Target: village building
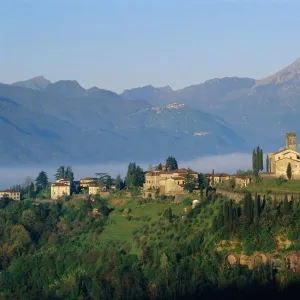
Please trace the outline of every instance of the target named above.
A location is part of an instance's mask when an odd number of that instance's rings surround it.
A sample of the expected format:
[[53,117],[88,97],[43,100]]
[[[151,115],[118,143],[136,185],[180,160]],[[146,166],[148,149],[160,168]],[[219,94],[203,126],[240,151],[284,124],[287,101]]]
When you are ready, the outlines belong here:
[[[177,169],[179,170],[167,171],[160,171],[156,170],[152,171],[145,171],[145,182],[143,186],[144,195],[147,196],[147,192],[152,191],[158,191],[160,195],[177,194],[183,192],[187,174],[188,174],[188,169]],[[198,177],[198,173],[194,171],[191,171],[191,175],[195,178],[195,182]]]
[[51,199],[55,200],[59,199],[59,198],[64,196],[68,196],[72,193],[71,192],[70,180],[69,183],[56,182],[56,183],[51,184]]
[[250,184],[252,180],[250,176],[241,176],[235,175],[230,178],[233,179],[234,179],[236,187],[237,187],[241,188],[246,187]]
[[270,173],[277,177],[282,176],[287,177],[287,168],[289,163],[291,165],[292,173],[292,179],[300,179],[300,154],[298,151],[297,153],[296,133],[286,133],[286,143],[285,148],[276,152],[268,153],[267,156],[267,167],[268,173]]
[[20,201],[21,197],[20,196],[20,192],[10,189],[7,189],[3,191],[0,191],[0,199],[6,197],[7,197],[14,200]]
[[70,186],[71,184],[70,180],[66,178],[62,179],[59,179],[55,182],[58,183],[62,183]]
[[231,176],[229,174],[225,173],[214,173],[214,170],[211,174],[209,173],[204,174],[209,181],[210,186],[215,186],[216,184],[220,184],[224,183],[229,180],[230,180]]
[[80,187],[83,188],[88,188],[89,186],[97,183],[97,178],[85,177],[87,178],[80,179]]
[[100,194],[102,192],[106,192],[106,190],[107,190],[105,186],[101,186],[98,184],[90,184],[89,187],[89,194],[92,195]]

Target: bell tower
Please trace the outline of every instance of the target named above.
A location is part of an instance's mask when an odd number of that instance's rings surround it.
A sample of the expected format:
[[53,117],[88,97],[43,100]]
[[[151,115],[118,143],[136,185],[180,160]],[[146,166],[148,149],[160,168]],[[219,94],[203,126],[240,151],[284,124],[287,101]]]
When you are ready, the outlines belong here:
[[294,151],[297,151],[296,137],[296,133],[286,133],[286,148]]

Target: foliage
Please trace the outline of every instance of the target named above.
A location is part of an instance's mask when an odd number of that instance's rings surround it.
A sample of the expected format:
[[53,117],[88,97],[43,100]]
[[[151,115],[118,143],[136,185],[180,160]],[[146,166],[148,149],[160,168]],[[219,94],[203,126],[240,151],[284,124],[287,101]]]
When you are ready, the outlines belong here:
[[291,180],[292,176],[292,168],[290,163],[289,162],[287,168],[286,172],[288,179]]
[[166,159],[166,166],[169,171],[177,170],[178,168],[178,164],[176,159],[174,158],[176,157],[170,156]]
[[192,173],[192,170],[190,169],[188,169],[188,171],[185,177],[184,189],[190,192],[191,193],[195,188],[195,179]]
[[[230,246],[230,241],[234,240],[238,242],[236,248],[248,254],[258,251],[268,253],[277,250],[276,233],[281,232],[296,241],[300,235],[300,204],[298,199],[278,199],[272,205],[272,200],[247,193],[241,204],[211,193],[197,207],[187,214],[183,212],[184,203],[173,203],[174,199],[168,198],[164,200],[119,197],[117,202],[115,196],[107,199],[96,196],[93,202],[82,199],[65,202],[46,203],[38,204],[31,201],[14,201],[7,199],[0,199],[0,265],[1,277],[0,284],[1,296],[5,299],[173,299],[195,298],[213,299],[215,294],[222,290],[221,298],[233,298],[232,292],[226,295],[224,287],[234,286],[234,293],[242,290],[244,285],[254,286],[257,291],[262,286],[276,282],[273,269],[263,266],[250,270],[244,266],[232,266],[222,263],[222,256],[216,249],[222,239],[228,240],[225,246]],[[283,270],[279,275],[288,282],[288,271]],[[98,207],[100,214],[93,215],[89,212]],[[278,292],[275,284],[274,289]]]
[[263,151],[259,146],[254,149],[253,148],[252,159],[252,167],[254,174],[257,174],[264,169],[263,162]]
[[142,186],[145,180],[144,177],[144,173],[142,168],[134,163],[130,163],[128,167],[126,178],[126,186],[130,188],[134,187],[138,187]]
[[[36,179],[36,186],[38,191],[39,191],[46,188],[47,187],[49,183],[48,181],[48,177],[46,173],[47,172],[41,171],[38,175]],[[28,191],[31,195],[32,189],[32,184],[30,184],[29,187]]]

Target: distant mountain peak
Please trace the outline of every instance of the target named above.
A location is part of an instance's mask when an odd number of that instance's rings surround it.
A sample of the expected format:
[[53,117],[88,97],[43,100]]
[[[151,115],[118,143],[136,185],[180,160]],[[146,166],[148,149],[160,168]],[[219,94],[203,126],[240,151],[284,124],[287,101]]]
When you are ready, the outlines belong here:
[[166,92],[171,92],[174,90],[168,85],[164,86],[159,88],[159,89]]
[[272,84],[277,84],[285,82],[291,80],[300,75],[300,57],[299,57],[292,63],[274,74],[257,81],[256,86],[264,85],[274,83]]
[[23,81],[19,81],[12,84],[12,85],[21,87],[28,88],[35,90],[44,90],[47,86],[51,84],[51,81],[42,76],[37,76],[30,79]]
[[44,90],[46,91],[53,94],[62,95],[60,96],[74,97],[81,96],[86,90],[82,87],[80,85],[76,80],[60,80],[58,81],[47,86],[48,87]]

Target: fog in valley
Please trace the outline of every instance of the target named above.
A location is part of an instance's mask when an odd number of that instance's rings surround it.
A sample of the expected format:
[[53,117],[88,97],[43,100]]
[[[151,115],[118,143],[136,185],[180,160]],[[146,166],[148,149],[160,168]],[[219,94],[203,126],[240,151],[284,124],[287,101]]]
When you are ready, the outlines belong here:
[[[251,168],[252,155],[245,153],[231,153],[233,154],[222,155],[206,156],[195,160],[187,161],[182,161],[178,160],[179,167],[190,168],[196,171],[205,173],[206,172],[211,172],[213,168],[217,172],[225,172],[232,173],[239,169],[243,169],[243,170]],[[22,184],[25,178],[29,176],[34,180],[42,169],[48,173],[49,181],[53,181],[56,170],[59,165],[54,165],[50,166],[44,165],[36,165],[31,167],[27,166],[16,168],[0,168],[0,189],[8,188],[15,184]],[[73,173],[74,171],[75,180],[85,177],[94,177],[96,173],[107,173],[114,177],[119,173],[123,176],[125,176],[129,162],[125,163],[105,164],[72,165]],[[157,165],[157,162],[141,163],[137,162],[137,164],[141,165],[145,171],[150,164]]]

